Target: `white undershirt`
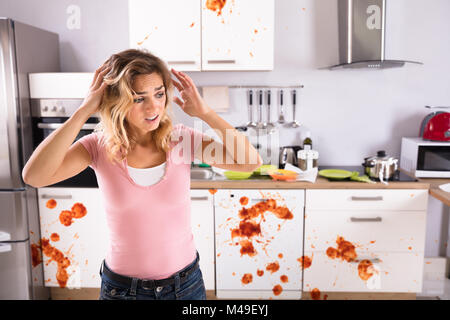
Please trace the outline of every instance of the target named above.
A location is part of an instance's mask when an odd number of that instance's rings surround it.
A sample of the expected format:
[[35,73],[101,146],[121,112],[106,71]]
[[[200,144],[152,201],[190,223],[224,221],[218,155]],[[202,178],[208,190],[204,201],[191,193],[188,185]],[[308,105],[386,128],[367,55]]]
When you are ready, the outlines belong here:
[[128,171],[130,176],[136,184],[143,186],[148,186],[156,183],[162,179],[165,173],[166,162],[165,162],[157,166],[149,168],[135,168],[128,166]]

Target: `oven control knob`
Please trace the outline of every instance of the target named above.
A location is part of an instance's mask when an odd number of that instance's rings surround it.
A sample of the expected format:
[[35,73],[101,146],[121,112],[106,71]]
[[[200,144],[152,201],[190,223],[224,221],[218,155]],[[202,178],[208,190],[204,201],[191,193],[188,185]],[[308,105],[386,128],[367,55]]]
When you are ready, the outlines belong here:
[[65,112],[65,108],[62,106],[59,107],[59,112],[64,113]]
[[51,111],[54,112],[58,111],[57,110],[57,107],[55,106],[54,105]]
[[43,112],[47,112],[48,110],[48,106],[44,106],[42,109]]

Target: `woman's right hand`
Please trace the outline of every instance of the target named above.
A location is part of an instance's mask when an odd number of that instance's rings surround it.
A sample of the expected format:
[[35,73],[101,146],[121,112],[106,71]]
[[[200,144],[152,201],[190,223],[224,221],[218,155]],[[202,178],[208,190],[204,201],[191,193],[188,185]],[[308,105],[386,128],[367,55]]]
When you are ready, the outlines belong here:
[[106,88],[107,84],[104,80],[104,76],[111,70],[110,66],[104,64],[97,69],[94,75],[94,78],[91,84],[87,95],[80,107],[85,110],[90,116],[99,111],[99,107],[102,101],[103,95]]

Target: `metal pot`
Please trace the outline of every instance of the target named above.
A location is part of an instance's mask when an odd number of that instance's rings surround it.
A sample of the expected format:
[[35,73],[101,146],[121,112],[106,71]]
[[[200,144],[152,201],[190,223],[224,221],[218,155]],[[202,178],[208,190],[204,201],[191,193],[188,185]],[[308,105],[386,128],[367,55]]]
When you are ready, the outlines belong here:
[[372,178],[378,178],[382,183],[387,184],[384,180],[388,180],[393,177],[398,170],[398,159],[391,157],[387,156],[385,151],[383,150],[377,152],[377,156],[368,157],[364,159],[364,163],[361,164],[365,169],[365,173]]

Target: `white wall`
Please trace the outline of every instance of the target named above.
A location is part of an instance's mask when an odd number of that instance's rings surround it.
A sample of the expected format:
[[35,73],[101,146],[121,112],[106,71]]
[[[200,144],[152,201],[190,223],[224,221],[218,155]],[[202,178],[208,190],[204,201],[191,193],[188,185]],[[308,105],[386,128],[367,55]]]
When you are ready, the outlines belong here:
[[[190,73],[197,85],[294,85],[301,84],[305,86],[300,96],[298,118],[302,124],[311,129],[314,147],[320,154],[320,165],[359,165],[365,157],[375,154],[377,150],[383,149],[393,156],[399,157],[401,136],[417,136],[421,120],[428,112],[424,109],[424,105],[450,105],[450,18],[450,0],[388,0],[387,19],[386,58],[424,62],[424,66],[410,65],[398,69],[378,70],[318,70],[338,63],[337,20],[337,9],[336,0],[275,0],[275,69],[271,72],[212,72]],[[81,72],[94,71],[110,54],[128,48],[128,9],[126,0],[1,0],[0,5],[0,14],[60,34],[62,71]],[[426,250],[428,256],[443,255],[447,247],[448,221],[448,208],[431,198],[427,226],[428,236]],[[231,111],[221,115],[234,126],[242,125],[247,119],[245,90],[231,90]],[[81,11],[81,29],[68,30],[66,23],[71,14],[65,11],[71,5],[78,5]],[[299,144],[299,129],[285,129],[281,128],[282,145]],[[193,121],[175,109],[176,119],[190,125]]]

